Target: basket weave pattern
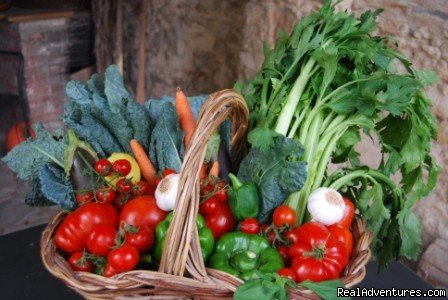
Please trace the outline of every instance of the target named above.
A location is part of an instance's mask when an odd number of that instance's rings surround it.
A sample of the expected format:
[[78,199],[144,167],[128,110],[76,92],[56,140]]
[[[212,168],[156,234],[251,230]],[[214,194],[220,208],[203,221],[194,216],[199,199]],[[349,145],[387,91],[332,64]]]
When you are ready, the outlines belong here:
[[[49,272],[63,281],[87,299],[184,299],[197,298],[204,299],[231,298],[238,285],[242,283],[240,279],[220,271],[206,268],[203,261],[195,222],[200,200],[199,192],[200,188],[199,172],[204,159],[208,140],[212,134],[227,117],[232,123],[231,147],[234,161],[239,161],[244,154],[249,112],[243,98],[233,90],[224,90],[211,95],[202,107],[198,120],[198,124],[185,155],[180,176],[180,185],[173,216],[167,235],[160,266],[158,272],[145,270],[135,270],[119,274],[111,278],[105,277],[91,273],[73,271],[67,262],[58,251],[53,239],[56,229],[66,215],[60,211],[50,221],[41,236],[41,257]],[[369,247],[372,237],[361,220],[357,219],[352,227],[355,245],[352,257],[340,280],[348,287],[358,284],[365,276],[365,266],[371,255]],[[291,299],[319,299],[316,294],[304,288],[288,290]]]

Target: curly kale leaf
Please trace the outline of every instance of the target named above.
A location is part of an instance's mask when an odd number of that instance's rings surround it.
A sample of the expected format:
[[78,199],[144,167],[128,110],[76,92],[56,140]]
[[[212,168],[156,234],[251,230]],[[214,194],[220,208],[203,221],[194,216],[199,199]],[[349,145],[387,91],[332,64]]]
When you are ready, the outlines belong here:
[[60,205],[63,209],[73,210],[76,206],[73,189],[71,184],[69,180],[65,175],[64,170],[58,167],[51,164],[47,164],[40,167],[38,171],[38,176],[42,194],[45,198],[54,203]]
[[102,156],[107,156],[114,152],[132,152],[129,145],[130,139],[137,139],[145,149],[148,149],[152,127],[147,112],[143,106],[137,103],[126,89],[123,83],[123,79],[115,65],[108,67],[105,73],[104,78],[98,74],[92,75],[86,86],[80,82],[72,81],[67,84],[66,91],[69,100],[65,106],[64,111],[63,120],[67,127],[73,129],[78,135],[91,144],[94,149]]
[[54,132],[54,135],[44,128],[42,124],[36,123],[34,126],[34,130],[36,134],[36,138],[33,140],[29,139],[13,148],[2,160],[6,163],[11,170],[15,172],[18,178],[25,180],[34,179],[37,175],[37,171],[40,166],[50,163],[54,163],[63,168],[64,160],[64,152],[68,145],[66,134],[61,131]]
[[155,126],[151,136],[150,149],[149,153],[151,160],[157,169],[157,170],[162,171],[170,168],[174,169],[178,172],[180,171],[182,163],[183,147],[183,133],[180,128],[178,118],[173,105],[168,102],[163,104],[161,109],[159,118]]
[[247,156],[243,159],[237,176],[244,182],[252,182],[256,184],[258,188],[261,200],[260,207],[260,213],[258,218],[261,223],[265,223],[269,221],[275,208],[283,203],[289,194],[299,191],[304,184],[307,176],[306,165],[301,159],[303,154],[303,148],[300,143],[284,136],[274,136],[272,145],[267,152],[258,147],[252,147]]

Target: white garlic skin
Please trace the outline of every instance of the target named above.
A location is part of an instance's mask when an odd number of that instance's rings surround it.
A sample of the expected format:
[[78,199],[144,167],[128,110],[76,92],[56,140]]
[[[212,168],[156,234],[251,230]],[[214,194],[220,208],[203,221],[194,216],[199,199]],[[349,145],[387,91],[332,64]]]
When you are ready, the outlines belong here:
[[312,192],[309,197],[307,203],[307,208],[313,220],[321,223],[327,226],[329,226],[341,221],[344,215],[345,204],[341,194],[335,190],[330,188],[322,187]]
[[162,179],[157,186],[155,193],[156,203],[159,208],[165,211],[172,211],[175,205],[178,188],[179,187],[180,175],[178,174],[170,174]]

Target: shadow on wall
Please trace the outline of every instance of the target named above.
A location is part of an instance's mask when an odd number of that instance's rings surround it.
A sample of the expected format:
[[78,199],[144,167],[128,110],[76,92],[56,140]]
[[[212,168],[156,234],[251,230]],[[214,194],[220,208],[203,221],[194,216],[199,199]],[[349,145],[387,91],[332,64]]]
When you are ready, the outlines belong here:
[[[246,1],[232,0],[225,1],[215,0],[202,1],[194,0],[182,0],[164,1],[148,0],[146,36],[146,89],[146,98],[159,98],[164,95],[174,94],[175,87],[181,86],[188,95],[213,92],[225,88],[232,88],[236,80],[249,78],[258,70],[263,59],[262,42],[266,41],[271,47],[278,36],[280,28],[289,32],[297,20],[303,15],[318,8],[321,1],[309,1],[285,0],[280,2],[268,0],[250,0]],[[123,2],[123,52],[125,81],[129,89],[135,91],[139,64],[138,57],[140,27],[141,0],[128,0]],[[95,48],[98,72],[103,72],[108,65],[114,62],[115,36],[115,18],[110,18],[116,14],[116,1],[93,0],[93,19],[95,23]]]
[[[165,94],[174,93],[175,87],[180,86],[190,95],[213,92],[228,87],[232,87],[238,75],[239,54],[243,46],[243,31],[245,20],[245,9],[247,1],[185,1],[178,0],[163,3],[159,1],[150,1],[147,31],[146,96],[158,98]],[[138,39],[131,37],[132,26],[125,29],[126,39],[130,38],[135,42],[133,48],[125,48],[126,53],[126,74],[131,83],[135,86],[138,63],[133,54],[137,53]],[[128,25],[137,25],[134,20]],[[137,38],[138,29],[134,33]]]

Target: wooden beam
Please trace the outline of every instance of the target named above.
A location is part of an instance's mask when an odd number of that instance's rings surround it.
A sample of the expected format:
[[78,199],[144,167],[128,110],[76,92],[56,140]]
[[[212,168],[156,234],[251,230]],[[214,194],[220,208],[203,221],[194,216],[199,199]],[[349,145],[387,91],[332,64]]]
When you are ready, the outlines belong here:
[[58,18],[69,18],[74,15],[74,11],[70,10],[59,10],[57,11],[44,11],[34,12],[30,11],[17,13],[13,13],[9,14],[6,12],[0,13],[0,20],[5,19],[11,23],[20,22],[25,22],[29,21],[49,19]]
[[116,32],[115,41],[115,45],[114,54],[115,62],[117,65],[120,73],[123,75],[123,1],[121,0],[117,0],[116,17],[116,23],[115,34]]
[[138,71],[137,86],[136,99],[138,103],[143,103],[145,99],[145,71],[146,65],[145,67],[146,58],[145,60],[146,44],[146,35],[147,13],[147,0],[142,0],[141,6],[140,27],[139,43],[138,62]]

